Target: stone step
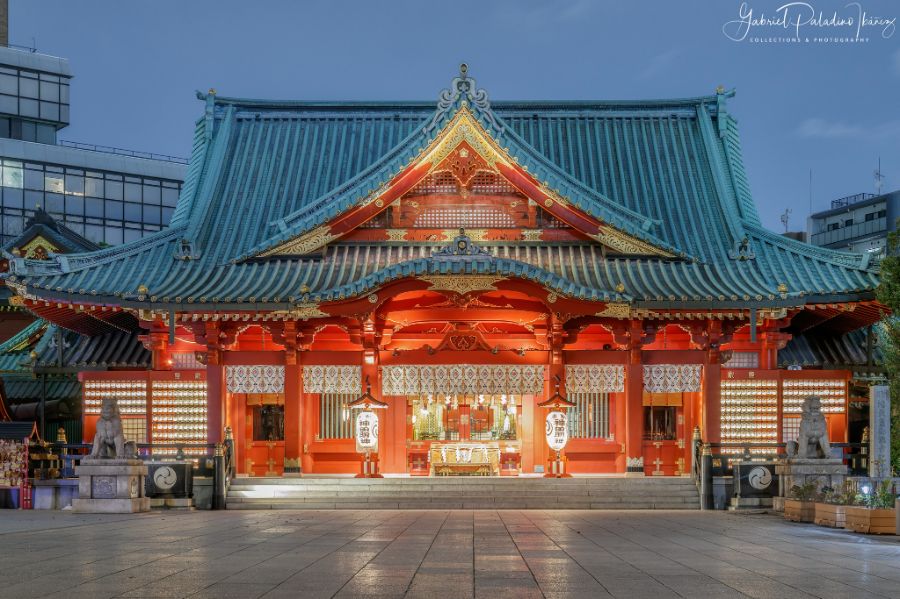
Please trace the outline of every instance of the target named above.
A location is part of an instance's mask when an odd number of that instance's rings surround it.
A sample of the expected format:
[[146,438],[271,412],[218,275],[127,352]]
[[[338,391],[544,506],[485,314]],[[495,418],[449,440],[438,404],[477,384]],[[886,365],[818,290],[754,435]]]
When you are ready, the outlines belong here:
[[232,481],[227,500],[229,509],[699,509],[699,499],[696,487],[691,479],[682,477],[650,478],[581,477],[565,479],[474,477],[362,479],[331,477],[289,478],[239,478]]
[[[284,488],[262,488],[251,490],[230,489],[228,497],[259,498],[283,498],[306,497],[326,498],[333,497],[368,497],[375,498],[390,497],[414,499],[422,496],[437,497],[453,497],[470,498],[491,497],[504,494],[487,491],[466,489],[454,490],[435,490],[423,492],[397,492],[369,489],[365,490],[337,491],[305,490]],[[544,497],[553,497],[562,496],[601,500],[607,498],[620,498],[624,499],[633,498],[633,494],[622,492],[598,492],[562,493],[552,490],[530,489],[521,489],[516,492],[515,496]],[[667,497],[696,499],[698,493],[694,488],[685,490],[669,491],[664,494],[659,494]]]
[[227,508],[231,510],[240,509],[395,509],[569,509],[633,510],[638,509],[675,510],[696,510],[700,508],[697,502],[684,503],[664,501],[630,501],[618,503],[600,503],[584,502],[550,503],[544,501],[512,500],[488,502],[484,501],[440,501],[424,502],[390,501],[342,502],[283,500],[270,500],[228,501]]

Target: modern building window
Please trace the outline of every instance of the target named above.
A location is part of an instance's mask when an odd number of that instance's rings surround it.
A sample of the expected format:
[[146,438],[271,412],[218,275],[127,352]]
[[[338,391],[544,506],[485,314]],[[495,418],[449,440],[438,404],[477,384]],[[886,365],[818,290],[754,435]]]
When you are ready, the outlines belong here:
[[875,219],[876,215],[875,211],[870,213],[867,213],[865,216],[865,221],[871,221]]
[[829,223],[827,226],[827,230],[830,231],[838,230],[840,227],[840,223]]
[[877,216],[878,218],[882,218],[886,217],[886,210],[884,209],[878,211]]
[[850,219],[846,219],[844,222],[844,227],[848,227],[853,225],[854,223],[853,219],[851,217]]
[[[128,176],[127,183],[123,174],[98,172],[49,164],[27,163],[11,160],[2,160],[0,176],[0,217],[5,222],[0,236],[0,242],[4,243],[21,232],[21,226],[17,229],[6,223],[13,216],[27,218],[37,206],[41,206],[74,230],[81,231],[94,242],[113,245],[137,239],[159,230],[168,223],[173,213],[173,207],[162,207],[178,197],[180,182],[147,177]],[[127,185],[130,202],[122,203]],[[85,216],[94,221],[85,224]]]
[[0,68],[0,112],[13,116],[22,116],[49,121],[65,126],[69,121],[69,78],[6,66]]

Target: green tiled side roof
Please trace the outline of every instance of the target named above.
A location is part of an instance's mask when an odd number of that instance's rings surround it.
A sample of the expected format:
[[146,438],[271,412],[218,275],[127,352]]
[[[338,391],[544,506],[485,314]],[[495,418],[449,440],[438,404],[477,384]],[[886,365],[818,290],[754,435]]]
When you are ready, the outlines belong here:
[[[29,292],[46,297],[75,296],[83,300],[179,305],[187,310],[223,304],[251,304],[259,310],[293,302],[340,298],[363,293],[392,278],[426,272],[498,272],[536,280],[562,292],[593,299],[643,302],[682,301],[704,306],[747,298],[762,302],[780,299],[778,284],[788,285],[788,299],[801,304],[800,296],[841,297],[871,295],[878,277],[862,256],[818,248],[781,237],[761,227],[743,168],[736,122],[726,111],[727,93],[693,99],[638,102],[515,102],[473,103],[470,108],[492,136],[530,172],[589,213],[638,238],[671,251],[682,259],[634,258],[603,259],[595,245],[486,244],[496,260],[464,266],[431,256],[435,245],[366,246],[335,243],[321,256],[246,260],[258,252],[315,227],[351,207],[398,172],[430,142],[455,111],[426,102],[380,103],[279,102],[206,97],[204,115],[197,121],[191,164],[170,228],[133,243],[96,252],[61,257],[54,262],[14,260],[14,285],[26,284]],[[746,238],[745,260],[738,260],[738,244]],[[146,297],[138,296],[138,285],[150,288]],[[620,282],[627,290],[617,296],[614,290]],[[186,253],[194,259],[176,259]]]
[[21,362],[26,359],[34,343],[34,338],[47,328],[49,323],[43,320],[39,319],[31,323],[20,331],[5,341],[0,344],[0,373],[7,372],[21,372],[23,369]]

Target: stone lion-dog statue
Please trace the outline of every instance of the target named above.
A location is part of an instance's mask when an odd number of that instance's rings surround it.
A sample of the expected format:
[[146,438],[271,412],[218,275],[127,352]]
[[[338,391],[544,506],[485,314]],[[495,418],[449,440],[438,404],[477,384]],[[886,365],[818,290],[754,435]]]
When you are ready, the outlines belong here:
[[126,442],[124,435],[122,422],[117,402],[114,398],[106,397],[102,399],[100,418],[97,423],[90,458],[117,458],[121,459],[133,457],[135,450],[134,442]]
[[798,439],[787,443],[787,452],[789,456],[802,459],[817,458],[829,458],[831,454],[827,423],[826,419],[821,410],[821,399],[815,395],[805,398],[802,405]]

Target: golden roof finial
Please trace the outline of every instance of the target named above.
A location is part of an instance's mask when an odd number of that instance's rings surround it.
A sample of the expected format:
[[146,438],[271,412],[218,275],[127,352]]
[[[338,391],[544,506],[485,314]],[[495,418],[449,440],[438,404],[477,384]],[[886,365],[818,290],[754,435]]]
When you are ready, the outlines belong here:
[[716,93],[719,94],[723,94],[725,90],[725,87],[722,85],[720,85],[716,87]]
[[622,293],[625,291],[625,287],[623,283],[621,283],[621,282],[617,284],[615,289],[618,293]]

